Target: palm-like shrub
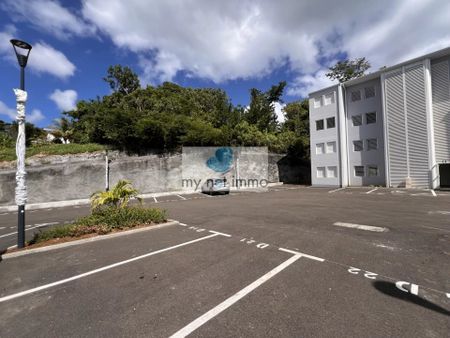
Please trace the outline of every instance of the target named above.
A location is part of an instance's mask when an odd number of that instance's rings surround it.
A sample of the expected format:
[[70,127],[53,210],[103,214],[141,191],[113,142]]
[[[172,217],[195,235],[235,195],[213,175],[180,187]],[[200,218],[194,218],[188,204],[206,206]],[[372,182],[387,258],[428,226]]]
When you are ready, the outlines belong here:
[[109,191],[102,191],[94,193],[91,197],[91,207],[93,210],[101,208],[103,206],[112,206],[118,208],[123,208],[127,206],[130,199],[135,199],[141,202],[141,198],[138,195],[138,190],[133,187],[130,181],[126,180],[119,180],[117,184]]

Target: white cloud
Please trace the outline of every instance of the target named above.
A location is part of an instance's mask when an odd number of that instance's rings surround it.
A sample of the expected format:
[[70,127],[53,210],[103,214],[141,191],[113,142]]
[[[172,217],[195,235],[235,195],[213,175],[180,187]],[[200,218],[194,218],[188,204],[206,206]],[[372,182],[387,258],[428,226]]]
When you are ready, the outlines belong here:
[[287,65],[297,77],[296,82],[287,89],[291,95],[303,95],[327,83],[323,76],[324,64],[335,58],[337,53],[346,53],[351,57],[366,56],[376,69],[381,66],[394,64],[402,60],[450,45],[450,2],[446,0],[381,0],[372,2],[348,0],[333,2],[326,0],[307,1],[287,0],[271,1],[234,0],[224,1],[203,0],[189,1],[109,0],[106,7],[104,0],[83,0],[82,11],[84,18],[97,26],[100,31],[109,36],[117,46],[136,52],[139,57],[144,79],[148,82],[173,79],[178,72],[219,82],[234,79],[264,76],[280,65]]
[[[44,119],[45,117],[39,109],[33,109],[30,113],[26,113],[26,122],[35,123],[40,121]],[[0,115],[4,115],[8,116],[10,120],[15,120],[17,115],[16,110],[9,107],[1,101],[0,102]]]
[[75,36],[89,36],[95,34],[95,27],[84,22],[73,9],[71,10],[63,7],[58,1],[52,0],[5,0],[0,6],[0,8],[7,12],[12,19],[16,22],[27,22],[39,30],[47,32],[59,38],[66,39]]
[[275,112],[277,116],[277,120],[280,124],[281,123],[285,121],[285,117],[283,111],[282,113],[282,109],[287,105],[282,103],[276,102],[274,102],[274,104]]
[[13,109],[9,108],[6,104],[1,101],[0,102],[0,115],[4,115],[8,116],[11,120],[14,120],[16,118],[16,114],[17,114],[15,109]]
[[291,96],[306,97],[312,92],[332,85],[336,83],[327,78],[325,74],[327,70],[322,69],[314,73],[301,75],[297,77],[287,90],[287,94]]
[[34,44],[33,48],[30,54],[28,65],[31,69],[39,73],[48,73],[59,78],[63,79],[74,75],[76,68],[74,64],[69,61],[65,55],[61,52],[55,49],[49,45],[43,42],[39,42]]
[[57,89],[53,91],[53,92],[49,97],[56,105],[61,111],[70,111],[76,109],[77,92],[74,90],[66,90],[62,91],[58,89]]
[[33,109],[29,115],[27,116],[26,121],[34,124],[44,119],[45,117],[39,109]]
[[[74,64],[68,60],[68,59],[62,52],[55,49],[44,42],[32,43],[32,48],[27,66],[32,70],[38,73],[47,73],[62,79],[72,76],[75,72],[76,68]],[[17,60],[14,54],[13,48],[10,42],[10,39],[14,38],[17,33],[17,29],[12,24],[5,27],[4,31],[0,31],[0,56],[12,63],[17,64]]]
[[17,29],[12,25],[7,25],[2,33],[1,31],[0,34],[0,54],[5,54],[9,53],[12,59],[13,53],[13,48],[10,42],[10,41],[17,32]]

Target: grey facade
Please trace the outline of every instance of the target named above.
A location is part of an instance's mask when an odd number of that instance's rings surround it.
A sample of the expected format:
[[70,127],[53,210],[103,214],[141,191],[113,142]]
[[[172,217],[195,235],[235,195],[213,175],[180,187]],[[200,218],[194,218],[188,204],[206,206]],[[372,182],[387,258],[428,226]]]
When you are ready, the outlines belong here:
[[[430,188],[447,187],[450,183],[450,47],[443,50],[331,87],[310,94],[311,172],[313,185],[322,186],[377,186]],[[336,124],[335,128],[327,128],[326,119],[335,116]],[[335,142],[336,146],[333,152],[327,152],[326,143]],[[324,120],[325,128],[321,129],[321,125],[320,120]]]

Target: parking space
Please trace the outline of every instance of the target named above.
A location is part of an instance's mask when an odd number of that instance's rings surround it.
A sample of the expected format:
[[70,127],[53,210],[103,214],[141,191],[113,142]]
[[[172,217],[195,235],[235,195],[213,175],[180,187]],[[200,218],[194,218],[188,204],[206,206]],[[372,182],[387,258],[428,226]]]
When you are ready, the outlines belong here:
[[323,336],[370,337],[402,336],[409,337],[446,336],[450,329],[450,280],[449,276],[450,210],[446,197],[431,198],[425,195],[395,194],[390,192],[385,195],[367,194],[368,189],[328,192],[334,189],[287,186],[264,193],[241,193],[219,198],[212,197],[190,198],[159,202],[181,224],[168,227],[58,250],[8,259],[0,262],[0,320],[3,337],[38,336],[117,336],[180,337],[188,335],[202,337]]

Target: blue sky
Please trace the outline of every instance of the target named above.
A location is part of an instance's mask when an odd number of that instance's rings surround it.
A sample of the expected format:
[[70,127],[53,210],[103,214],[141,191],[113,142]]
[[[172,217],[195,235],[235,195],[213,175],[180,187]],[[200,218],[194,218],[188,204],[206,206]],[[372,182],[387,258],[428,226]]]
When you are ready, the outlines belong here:
[[26,88],[29,93],[26,118],[42,127],[47,126],[65,110],[72,108],[77,100],[94,98],[108,94],[109,89],[103,78],[109,65],[120,64],[130,66],[139,76],[143,85],[157,85],[164,81],[172,81],[184,86],[223,88],[235,104],[248,105],[249,88],[255,87],[264,90],[282,80],[289,82],[283,99],[287,103],[306,96],[308,92],[332,84],[324,75],[328,66],[343,58],[365,56],[372,64],[372,70],[442,48],[450,46],[450,2],[439,0],[410,0],[366,2],[349,0],[336,1],[262,0],[176,0],[168,1],[134,0],[65,0],[1,0],[0,6],[0,118],[9,122],[15,113],[15,100],[12,88],[19,86],[19,71],[9,39],[18,38],[33,44],[26,75]]

